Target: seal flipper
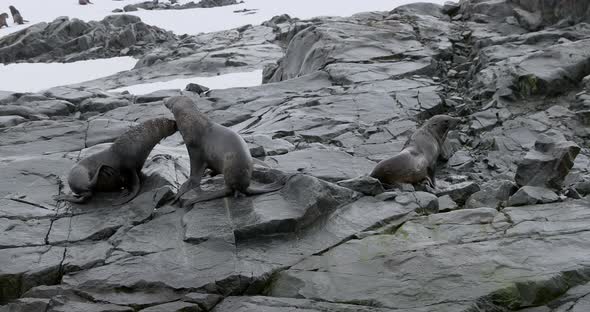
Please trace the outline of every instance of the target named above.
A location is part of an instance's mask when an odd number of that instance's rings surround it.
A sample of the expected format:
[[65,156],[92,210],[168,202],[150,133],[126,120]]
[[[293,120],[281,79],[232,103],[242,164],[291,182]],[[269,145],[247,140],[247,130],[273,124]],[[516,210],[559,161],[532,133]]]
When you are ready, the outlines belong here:
[[137,196],[141,188],[141,184],[138,173],[136,171],[132,171],[130,175],[131,177],[130,183],[130,187],[128,193],[120,198],[112,202],[113,205],[117,206],[122,205],[130,201]]
[[92,192],[85,192],[78,195],[67,194],[57,195],[52,198],[57,201],[66,201],[74,203],[83,203],[87,201],[92,195]]
[[283,188],[291,177],[292,177],[296,174],[291,174],[291,175],[284,177],[280,178],[279,180],[274,182],[270,184],[267,184],[259,188],[249,187],[246,190],[245,194],[248,195],[257,195],[277,191]]

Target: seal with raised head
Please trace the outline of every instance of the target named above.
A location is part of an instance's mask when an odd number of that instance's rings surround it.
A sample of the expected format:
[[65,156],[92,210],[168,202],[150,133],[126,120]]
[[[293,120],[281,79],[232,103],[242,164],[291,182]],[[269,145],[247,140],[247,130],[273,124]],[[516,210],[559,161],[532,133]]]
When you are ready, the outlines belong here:
[[71,170],[68,177],[68,184],[75,195],[59,195],[54,198],[59,201],[63,200],[78,203],[82,203],[89,199],[94,192],[113,192],[125,187],[127,191],[120,198],[113,202],[114,205],[121,205],[128,202],[138,195],[140,188],[140,174],[143,166],[154,146],[164,138],[173,134],[177,131],[176,122],[167,118],[155,118],[132,127],[118,138],[114,142],[108,149],[89,156],[79,161]]
[[445,115],[436,115],[426,121],[424,125],[414,132],[400,153],[388,159],[382,161],[378,163],[369,176],[377,179],[382,183],[390,185],[397,183],[406,183],[415,184],[427,181],[431,187],[435,188],[435,172],[437,160],[442,150],[442,146],[449,130],[454,128],[459,123],[460,119]]
[[11,12],[11,14],[13,18],[14,23],[22,25],[24,22],[28,22],[29,21],[25,21],[20,13],[15,7],[11,5],[9,8]]
[[4,13],[0,14],[0,28],[4,26],[8,27],[7,20],[9,16],[7,13]]
[[261,188],[254,188],[250,186],[253,168],[253,159],[246,143],[242,137],[232,130],[212,121],[205,115],[199,112],[193,100],[185,96],[175,96],[165,100],[165,106],[172,112],[177,123],[178,129],[182,135],[190,157],[190,177],[180,188],[175,197],[174,202],[181,198],[186,192],[192,189],[200,190],[200,183],[204,172],[207,168],[211,169],[214,175],[220,173],[224,175],[225,189],[220,191],[203,194],[185,203],[187,205],[232,195],[236,196],[240,193],[247,195],[254,195],[276,191],[284,187],[284,181],[279,181]]

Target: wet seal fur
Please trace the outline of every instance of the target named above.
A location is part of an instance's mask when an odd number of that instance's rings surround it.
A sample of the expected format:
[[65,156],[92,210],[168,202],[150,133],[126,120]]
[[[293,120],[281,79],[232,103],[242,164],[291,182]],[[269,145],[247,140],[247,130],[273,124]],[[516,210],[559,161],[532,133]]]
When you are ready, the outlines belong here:
[[136,197],[140,190],[140,178],[141,170],[151,151],[162,139],[171,135],[177,131],[176,122],[167,118],[155,118],[132,127],[118,138],[114,142],[108,149],[89,156],[79,161],[71,170],[68,177],[68,184],[75,195],[59,195],[54,198],[59,201],[67,201],[77,203],[82,203],[88,200],[94,192],[110,192],[117,191],[125,186],[128,191],[112,203],[116,205],[122,205]]
[[201,202],[232,195],[236,196],[240,193],[247,195],[256,195],[280,190],[284,185],[286,181],[278,181],[258,189],[250,187],[253,168],[253,159],[246,143],[242,137],[232,130],[216,123],[200,112],[191,98],[184,96],[177,96],[166,99],[165,105],[174,115],[180,132],[184,139],[190,159],[190,177],[180,188],[175,197],[174,202],[181,198],[185,193],[192,189],[200,190],[200,184],[204,171],[208,168],[212,170],[212,175],[223,174],[225,185],[224,190],[202,194],[196,198],[190,200],[184,205],[190,205]]
[[10,11],[14,21],[14,23],[22,25],[23,24],[29,21],[24,20],[22,16],[18,10],[13,6],[9,6]]
[[7,20],[9,17],[10,16],[6,13],[2,13],[1,15],[0,13],[0,29],[3,25],[4,26],[8,27]]
[[455,128],[460,119],[445,115],[436,115],[431,118],[421,127],[413,133],[401,152],[394,156],[378,163],[369,176],[377,179],[382,183],[388,185],[394,185],[397,183],[403,183],[418,184],[427,181],[433,189],[435,186],[435,172],[437,160],[442,150],[442,146],[445,140],[449,130]]

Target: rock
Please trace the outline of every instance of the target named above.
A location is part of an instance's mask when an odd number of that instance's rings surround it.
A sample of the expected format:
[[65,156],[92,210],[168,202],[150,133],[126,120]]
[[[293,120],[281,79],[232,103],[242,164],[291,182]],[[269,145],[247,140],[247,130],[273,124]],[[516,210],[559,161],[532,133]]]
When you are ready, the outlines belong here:
[[449,195],[454,201],[460,205],[463,205],[471,194],[478,192],[480,188],[478,184],[474,182],[461,182],[463,183],[454,184],[442,189],[436,191],[436,196],[440,196]]
[[198,293],[195,292],[186,294],[183,298],[184,301],[187,302],[197,303],[201,309],[205,311],[209,311],[213,309],[223,298],[223,297],[219,295],[212,294]]
[[88,122],[88,128],[86,132],[86,146],[89,147],[104,143],[112,143],[132,126],[137,125],[137,123],[122,121],[106,119],[94,119]]
[[575,184],[577,185],[574,186],[577,192],[581,194],[582,196],[586,196],[590,194],[590,181],[582,181]]
[[196,303],[193,303],[178,301],[172,302],[159,305],[140,310],[142,311],[147,312],[197,312],[202,311]]
[[442,212],[447,212],[455,210],[459,208],[456,202],[448,195],[445,195],[438,198],[438,203],[439,211]]
[[[269,296],[294,300],[313,300],[319,302],[372,302],[371,307],[412,311],[466,311],[481,303],[482,299],[502,293],[502,298],[509,298],[513,309],[528,308],[539,304],[534,302],[539,294],[549,291],[557,296],[571,287],[565,282],[571,278],[570,274],[582,278],[584,264],[589,255],[586,248],[588,240],[572,228],[573,224],[587,222],[587,201],[509,208],[501,212],[491,208],[468,209],[417,218],[406,222],[390,234],[374,235],[358,240],[350,240],[316,257],[311,258],[277,274],[268,292]],[[483,273],[492,268],[505,268],[505,261],[520,261],[527,258],[536,264],[532,266],[510,268],[511,282],[498,284],[494,282],[497,278]],[[526,287],[533,292],[525,294],[518,290],[517,282],[523,278],[532,282]],[[506,302],[502,300],[485,303],[488,309],[506,309]],[[550,233],[559,243],[537,239],[539,235],[544,236]],[[461,265],[464,270],[442,269]],[[431,283],[433,277],[441,280],[441,284]],[[527,278],[532,274],[540,278],[533,281]],[[574,273],[562,273],[571,271],[571,264],[575,267]],[[571,251],[564,260],[564,250]],[[399,288],[407,289],[403,294],[398,293]],[[451,259],[442,255],[455,254]],[[580,290],[580,296],[587,294]]]
[[9,116],[0,116],[0,128],[5,128],[15,126],[19,124],[23,123],[27,121],[24,117],[12,115],[7,115]]
[[[45,23],[36,24],[27,29],[10,34],[0,39],[0,62],[6,63],[18,61],[37,62],[49,61],[58,62],[114,57],[120,55],[120,50],[126,47],[133,47],[132,51],[139,53],[150,50],[157,46],[161,47],[176,41],[176,37],[172,33],[143,23],[138,17],[121,14],[105,17],[101,22],[84,22],[78,19],[58,18],[49,24]],[[137,39],[141,37],[141,45]]]
[[460,7],[459,3],[454,2],[450,1],[446,1],[443,6],[442,8],[442,12],[447,15],[452,16],[456,14],[459,11]]
[[543,22],[542,17],[540,12],[529,12],[525,10],[518,8],[514,8],[514,13],[517,20],[520,25],[524,28],[530,31],[535,31],[541,28]]
[[178,89],[173,89],[171,90],[161,90],[152,92],[148,94],[141,95],[139,96],[135,99],[136,103],[146,103],[160,101],[164,99],[169,97],[182,95],[182,92]]
[[190,83],[186,85],[185,91],[194,92],[200,95],[210,90],[210,89],[204,86],[194,83]]
[[103,113],[115,109],[115,108],[127,106],[131,104],[129,100],[125,99],[113,98],[91,98],[85,100],[80,104],[79,108],[80,112],[84,113],[89,112],[94,112]]
[[379,180],[368,176],[364,176],[360,177],[347,180],[338,181],[336,185],[342,186],[369,196],[375,196],[384,192],[385,191]]
[[498,180],[485,183],[481,186],[481,190],[474,193],[468,198],[465,204],[465,208],[477,208],[482,207],[497,208],[508,201],[508,199],[519,189],[514,182],[507,180]]
[[436,196],[432,194],[425,192],[405,192],[407,193],[402,193],[396,196],[395,201],[398,203],[405,205],[414,202],[416,203],[418,207],[417,212],[421,214],[431,214],[439,212],[438,200]]
[[513,195],[509,198],[508,203],[509,206],[517,206],[530,205],[551,203],[559,201],[559,197],[556,193],[549,189],[543,187],[527,186],[523,186]]
[[537,186],[558,189],[562,187],[563,182],[573,165],[576,157],[580,151],[580,147],[576,143],[569,141],[564,141],[554,142],[551,138],[543,137],[535,142],[534,150],[529,152],[518,166],[515,178],[516,183],[520,186]]

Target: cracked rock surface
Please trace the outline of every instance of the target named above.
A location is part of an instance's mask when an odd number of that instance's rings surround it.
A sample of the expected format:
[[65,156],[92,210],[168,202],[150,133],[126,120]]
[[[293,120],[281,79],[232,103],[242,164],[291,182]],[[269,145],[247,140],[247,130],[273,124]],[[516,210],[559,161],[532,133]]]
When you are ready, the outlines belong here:
[[[369,12],[347,17],[300,20],[280,15],[265,23],[221,32],[169,38],[162,46],[142,45],[136,68],[108,77],[33,93],[0,92],[0,311],[365,311],[369,312],[584,311],[590,309],[590,157],[588,25],[575,9],[588,9],[581,1],[570,0],[559,12],[550,12],[549,0],[523,1],[480,0],[451,5],[413,4],[387,12]],[[278,177],[291,176],[280,191],[250,197],[224,198],[185,207],[163,204],[191,174],[188,155],[179,132],[159,142],[144,165],[140,195],[126,205],[112,206],[119,193],[96,194],[88,204],[56,203],[52,196],[70,192],[66,181],[69,170],[81,158],[104,149],[131,126],[155,117],[173,117],[162,103],[169,95],[189,95],[209,118],[241,133],[253,154],[269,167],[255,165],[253,185],[268,183]],[[407,184],[389,190],[366,176],[378,162],[402,150],[407,139],[430,116],[442,113],[462,117],[462,123],[448,134],[437,167],[436,189],[427,192]],[[198,75],[213,75],[264,69],[264,85],[201,92],[161,90],[142,96],[107,91],[132,84]],[[24,58],[57,61],[85,51],[61,49]],[[222,188],[222,176],[206,177],[201,185],[205,191]],[[35,25],[16,35],[45,30]],[[143,25],[136,20],[116,26]],[[109,54],[84,54],[91,59]],[[87,50],[103,47],[98,41]]]

